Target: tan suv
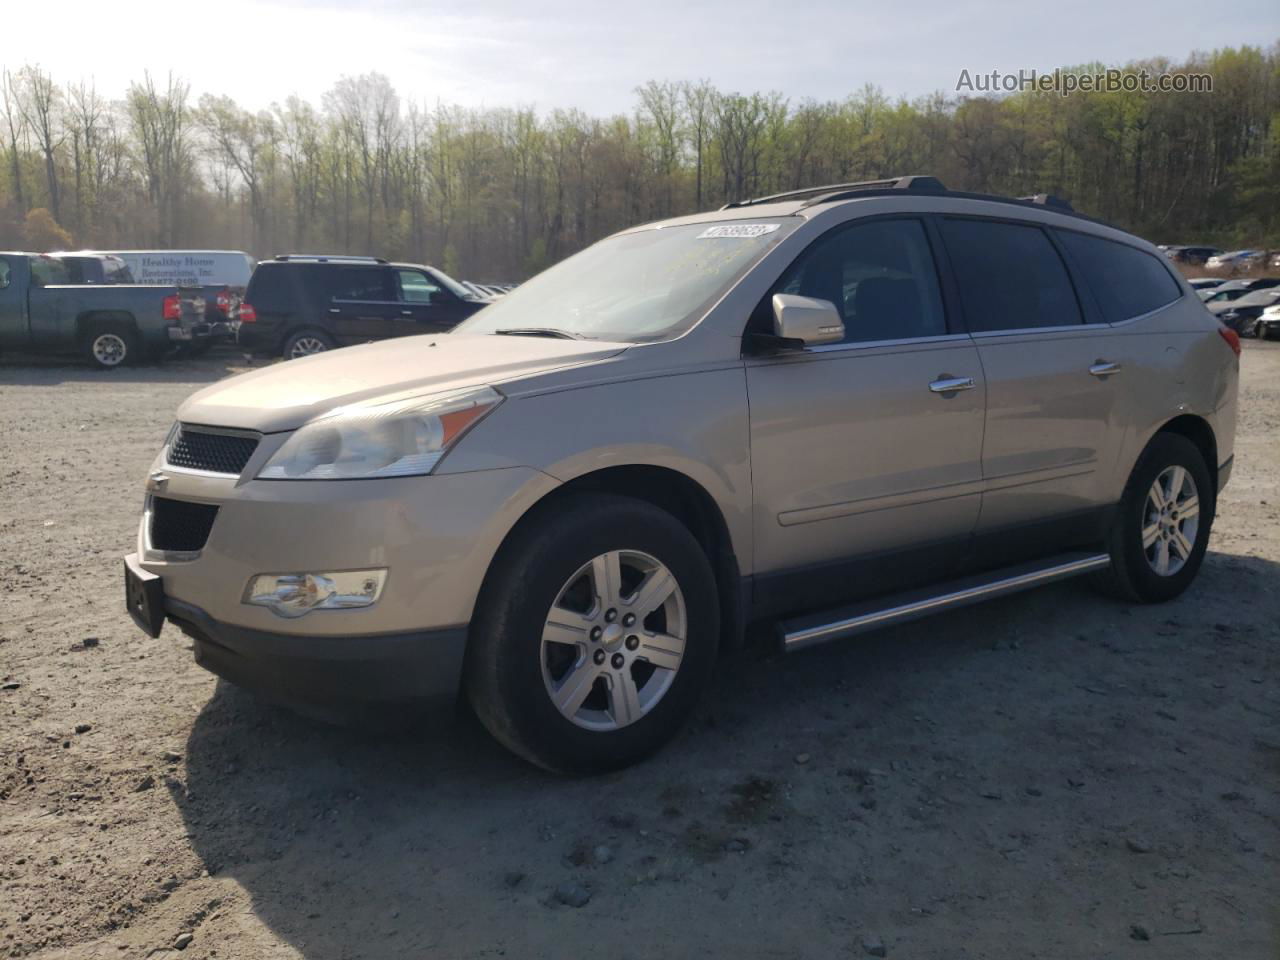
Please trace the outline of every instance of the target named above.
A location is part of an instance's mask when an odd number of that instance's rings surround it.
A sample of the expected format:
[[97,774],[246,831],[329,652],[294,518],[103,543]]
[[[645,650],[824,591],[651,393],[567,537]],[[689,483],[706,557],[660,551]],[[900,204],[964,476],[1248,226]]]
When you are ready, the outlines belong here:
[[720,657],[740,643],[747,623],[772,620],[787,651],[1084,572],[1132,601],[1163,601],[1184,591],[1202,563],[1218,491],[1231,473],[1239,346],[1153,246],[1044,197],[1016,200],[951,192],[929,177],[805,190],[623,231],[548,270],[447,334],[370,344],[255,371],[214,384],[189,398],[151,471],[136,552],[125,560],[128,609],[155,636],[167,618],[193,637],[197,662],[232,681],[302,705],[418,700],[464,693],[495,737],[530,761],[559,771],[592,771],[629,764],[668,740],[691,711]]

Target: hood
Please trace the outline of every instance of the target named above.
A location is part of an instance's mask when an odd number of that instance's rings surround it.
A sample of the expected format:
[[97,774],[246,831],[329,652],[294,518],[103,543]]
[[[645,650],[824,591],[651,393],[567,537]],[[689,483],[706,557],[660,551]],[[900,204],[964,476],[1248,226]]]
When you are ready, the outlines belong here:
[[177,411],[182,422],[256,430],[267,433],[291,430],[338,407],[362,401],[442,393],[483,385],[495,385],[561,368],[604,360],[627,349],[625,344],[516,336],[446,334],[381,341],[287,361],[220,381],[192,395]]
[[1239,305],[1238,300],[1229,300],[1206,304],[1206,307],[1210,313],[1216,316],[1228,311],[1238,309]]

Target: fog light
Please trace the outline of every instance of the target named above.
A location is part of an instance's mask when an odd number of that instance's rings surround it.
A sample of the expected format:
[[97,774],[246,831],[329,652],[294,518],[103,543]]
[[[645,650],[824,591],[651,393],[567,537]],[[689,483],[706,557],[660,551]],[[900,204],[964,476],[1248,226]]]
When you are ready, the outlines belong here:
[[295,618],[317,609],[351,609],[371,606],[378,600],[388,571],[380,569],[333,572],[267,574],[255,576],[249,583],[243,599],[244,603],[266,607],[281,617]]

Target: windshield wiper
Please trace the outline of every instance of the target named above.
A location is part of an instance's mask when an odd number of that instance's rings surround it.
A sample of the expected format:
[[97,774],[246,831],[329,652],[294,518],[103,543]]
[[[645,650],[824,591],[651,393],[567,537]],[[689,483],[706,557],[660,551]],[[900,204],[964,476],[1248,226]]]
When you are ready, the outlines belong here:
[[495,335],[514,336],[529,336],[579,340],[587,339],[584,335],[556,328],[544,327],[529,327],[527,328],[515,328],[499,329],[494,331]]

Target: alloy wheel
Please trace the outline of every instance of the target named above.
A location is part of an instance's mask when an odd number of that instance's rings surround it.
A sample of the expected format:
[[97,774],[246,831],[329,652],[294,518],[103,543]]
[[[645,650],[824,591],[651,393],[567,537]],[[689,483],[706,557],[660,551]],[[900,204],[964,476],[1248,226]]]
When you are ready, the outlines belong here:
[[295,340],[290,350],[290,359],[326,352],[328,348],[324,342],[317,337],[305,336]]
[[1198,491],[1191,473],[1183,467],[1175,465],[1167,468],[1158,475],[1150,488],[1145,505],[1142,533],[1142,544],[1148,563],[1157,575],[1166,577],[1176,575],[1191,557],[1199,527],[1200,505]]
[[598,556],[578,569],[561,588],[544,621],[539,654],[546,691],[559,712],[574,724],[595,731],[612,731],[631,725],[651,711],[669,691],[682,662],[687,636],[687,612],[682,590],[670,570],[652,555],[632,550],[615,550]]

